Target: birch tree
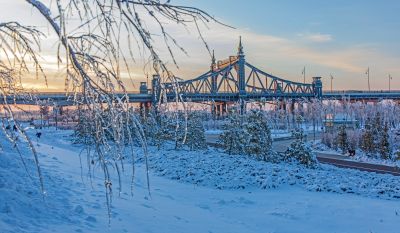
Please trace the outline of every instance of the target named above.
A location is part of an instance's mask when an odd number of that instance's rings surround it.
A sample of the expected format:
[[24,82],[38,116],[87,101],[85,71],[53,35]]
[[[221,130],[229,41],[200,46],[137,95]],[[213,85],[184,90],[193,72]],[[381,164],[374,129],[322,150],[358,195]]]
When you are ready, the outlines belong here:
[[[79,121],[88,132],[84,132],[91,143],[87,143],[87,151],[92,151],[96,153],[87,153],[89,170],[94,166],[102,168],[107,201],[108,211],[110,213],[113,182],[117,181],[117,191],[121,192],[121,173],[124,168],[122,163],[127,141],[132,145],[133,132],[126,130],[126,122],[132,122],[135,129],[135,134],[140,135],[140,143],[147,158],[147,143],[140,123],[129,104],[129,99],[125,85],[121,77],[122,70],[126,70],[130,75],[130,61],[134,61],[133,53],[137,52],[148,56],[148,60],[156,73],[170,73],[166,64],[161,58],[159,52],[154,45],[159,36],[175,65],[177,65],[174,51],[186,52],[164,26],[168,23],[172,23],[185,27],[193,26],[208,50],[201,33],[201,25],[216,20],[207,13],[194,7],[174,5],[169,1],[151,0],[58,0],[51,1],[38,0],[25,0],[26,4],[32,7],[32,11],[38,13],[47,23],[51,32],[58,38],[56,56],[59,65],[65,68],[65,88],[78,107],[90,121]],[[2,56],[0,60],[1,96],[5,104],[4,111],[13,119],[13,114],[7,103],[13,96],[23,94],[20,77],[25,73],[32,72],[31,65],[35,74],[42,77],[45,83],[47,79],[40,61],[40,43],[45,35],[35,27],[21,25],[17,22],[5,22],[0,24],[0,33]],[[41,181],[39,162],[33,146],[29,143],[35,159]],[[156,30],[148,27],[150,23],[157,25]],[[116,171],[118,177],[112,177],[111,169]],[[175,83],[175,78],[172,74],[167,77]],[[134,176],[134,168],[132,164],[132,181]],[[131,156],[132,163],[134,160],[132,151]],[[44,192],[42,180],[41,187]],[[24,134],[28,142],[29,138]]]

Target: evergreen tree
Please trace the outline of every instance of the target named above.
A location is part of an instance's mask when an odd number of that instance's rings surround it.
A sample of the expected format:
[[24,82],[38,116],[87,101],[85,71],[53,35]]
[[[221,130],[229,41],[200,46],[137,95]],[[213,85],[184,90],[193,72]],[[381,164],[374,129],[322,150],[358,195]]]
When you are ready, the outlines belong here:
[[337,142],[338,148],[341,149],[343,155],[344,154],[345,154],[349,146],[347,133],[346,131],[346,127],[345,125],[341,125],[338,129],[338,132],[336,140]]
[[285,153],[285,160],[292,161],[296,161],[308,167],[315,167],[317,163],[317,160],[315,155],[312,151],[310,147],[305,144],[304,138],[304,133],[302,129],[300,128],[296,128],[293,132],[293,136],[295,137],[295,141],[291,143],[290,147],[289,147]]
[[222,126],[223,132],[220,136],[219,141],[224,149],[228,154],[239,154],[243,153],[244,149],[243,151],[244,146],[243,145],[246,137],[244,136],[245,132],[242,127],[242,121],[241,117],[237,114],[234,114],[230,115],[227,122]]
[[248,116],[247,116],[243,126],[245,133],[245,145],[244,149],[246,154],[253,155],[258,159],[263,159],[261,160],[267,161],[268,154],[271,154],[272,143],[271,132],[267,122],[266,118],[261,111],[257,110],[252,110]]
[[362,135],[361,142],[361,149],[368,154],[369,154],[373,153],[375,149],[374,140],[374,132],[372,128],[371,119],[369,118],[368,117],[365,123],[365,127]]
[[170,129],[170,121],[169,117],[165,114],[161,114],[161,113],[156,115],[155,112],[151,111],[149,115],[146,122],[145,127],[146,136],[147,136],[149,142],[154,145],[159,149],[160,149],[165,142],[165,141],[170,140],[171,140],[172,136],[172,133]]
[[391,150],[389,142],[389,127],[387,121],[384,126],[380,135],[379,149],[380,154],[382,159],[389,159],[390,157]]
[[186,145],[192,150],[206,149],[207,147],[205,135],[205,131],[201,116],[197,113],[194,112],[190,113],[188,117],[187,126],[186,139],[184,143]]

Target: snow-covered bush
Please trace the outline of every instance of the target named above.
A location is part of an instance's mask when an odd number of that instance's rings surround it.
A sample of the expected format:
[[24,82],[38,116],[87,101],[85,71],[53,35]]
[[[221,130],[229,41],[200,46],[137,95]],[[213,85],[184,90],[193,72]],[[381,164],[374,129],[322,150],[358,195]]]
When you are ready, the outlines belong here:
[[318,162],[316,158],[316,155],[313,153],[311,148],[307,145],[306,144],[304,140],[304,133],[302,129],[300,128],[296,128],[292,133],[295,138],[295,141],[291,143],[291,144],[285,153],[285,160],[290,161],[294,161],[304,165],[311,168],[316,166]]

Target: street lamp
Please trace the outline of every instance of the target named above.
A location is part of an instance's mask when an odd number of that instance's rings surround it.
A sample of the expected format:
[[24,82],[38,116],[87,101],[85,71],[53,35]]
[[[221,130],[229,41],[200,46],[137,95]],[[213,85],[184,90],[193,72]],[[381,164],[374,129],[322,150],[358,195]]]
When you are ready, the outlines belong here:
[[331,92],[333,92],[333,81],[334,77],[331,75],[330,74],[330,79],[331,83],[330,81],[331,87]]
[[389,93],[391,90],[391,81],[393,77],[389,74],[388,78],[389,82]]
[[371,91],[370,86],[370,69],[369,66],[366,72],[367,77],[368,81],[368,90]]

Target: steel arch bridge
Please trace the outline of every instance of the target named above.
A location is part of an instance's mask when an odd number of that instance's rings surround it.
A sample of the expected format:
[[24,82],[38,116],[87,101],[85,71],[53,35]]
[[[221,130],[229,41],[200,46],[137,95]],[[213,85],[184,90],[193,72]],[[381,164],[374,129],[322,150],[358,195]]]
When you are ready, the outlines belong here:
[[153,100],[157,101],[159,99],[166,101],[172,101],[178,98],[183,101],[202,102],[208,101],[223,102],[229,102],[258,100],[263,99],[267,100],[282,99],[299,99],[322,98],[322,83],[319,77],[315,77],[312,84],[302,83],[286,80],[263,71],[249,63],[246,62],[241,41],[240,40],[237,56],[231,56],[226,60],[215,62],[215,56],[213,55],[211,66],[209,71],[194,79],[181,81],[167,82],[161,83],[159,76],[154,76],[152,84],[153,88],[152,90]]
[[[153,75],[152,88],[148,88],[146,82],[142,82],[140,88],[140,93],[128,93],[129,102],[134,103],[139,103],[145,107],[167,101],[168,102],[178,100],[182,101],[220,103],[225,104],[235,102],[240,103],[242,109],[247,101],[269,101],[289,99],[299,101],[316,98],[326,100],[367,101],[380,101],[386,99],[391,99],[396,101],[400,101],[400,91],[360,91],[356,90],[328,92],[322,90],[322,82],[320,77],[314,77],[312,83],[305,83],[295,82],[278,77],[264,71],[254,66],[246,61],[241,40],[240,39],[237,55],[231,56],[227,59],[217,62],[213,53],[210,70],[196,78],[189,80],[185,80],[169,77],[165,83],[159,75]],[[65,93],[40,93],[33,99],[28,99],[16,96],[9,96],[0,100],[0,104],[6,102],[14,104],[31,104],[36,105],[38,100],[47,100],[61,106],[74,105],[73,99]],[[121,94],[119,97],[124,98],[126,95]]]

